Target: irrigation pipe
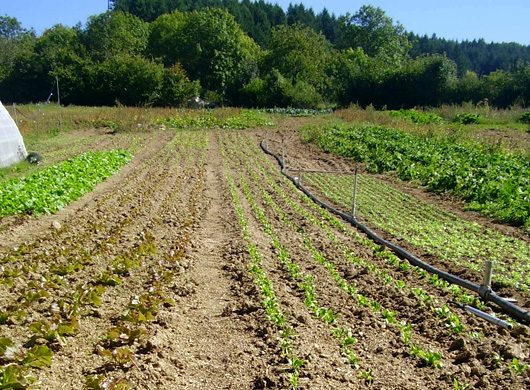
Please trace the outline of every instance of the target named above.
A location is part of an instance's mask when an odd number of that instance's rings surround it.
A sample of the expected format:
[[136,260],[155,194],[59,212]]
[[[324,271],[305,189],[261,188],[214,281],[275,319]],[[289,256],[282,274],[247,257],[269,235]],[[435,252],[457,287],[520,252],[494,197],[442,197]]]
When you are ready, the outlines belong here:
[[499,326],[505,329],[511,330],[513,325],[503,320],[482,311],[473,307],[466,305],[465,304],[464,308],[466,311],[479,317],[484,319],[489,322]]
[[367,235],[370,239],[379,244],[385,246],[402,258],[406,259],[413,265],[423,269],[451,283],[472,291],[478,294],[485,301],[493,302],[508,314],[522,323],[530,325],[530,313],[506,299],[499,296],[488,286],[482,286],[439,269],[425,262],[399,246],[379,236],[371,229],[358,221],[350,215],[339,210],[324,202],[318,198],[306,188],[294,177],[288,174],[283,158],[269,151],[268,146],[262,139],[260,145],[263,151],[276,159],[281,169],[281,173],[286,177],[302,192],[318,205],[339,216]]

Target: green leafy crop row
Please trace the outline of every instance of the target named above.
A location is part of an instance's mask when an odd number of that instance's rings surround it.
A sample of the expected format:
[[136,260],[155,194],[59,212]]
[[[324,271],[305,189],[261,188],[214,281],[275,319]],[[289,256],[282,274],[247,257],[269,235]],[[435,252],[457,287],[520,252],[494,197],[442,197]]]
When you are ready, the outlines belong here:
[[403,180],[415,180],[432,192],[449,192],[465,200],[469,209],[483,212],[501,221],[530,227],[530,160],[525,157],[489,149],[476,144],[457,142],[448,138],[424,137],[378,126],[357,126],[335,125],[322,128],[306,129],[305,139],[313,141],[326,151],[353,158],[357,161],[365,163],[369,172],[378,173],[393,171]]
[[217,116],[211,111],[202,111],[199,113],[187,114],[163,120],[158,122],[169,127],[179,129],[191,127],[192,128],[211,128],[244,129],[262,126],[273,126],[273,123],[264,114],[257,111],[249,110],[243,110],[236,115],[235,115],[224,118]]
[[131,160],[132,156],[127,151],[116,150],[104,152],[88,152],[54,166],[49,167],[27,177],[8,181],[0,185],[0,216],[4,216],[27,213],[34,214],[53,213],[92,190],[98,183],[113,175],[125,164]]
[[[441,208],[432,205],[410,195],[406,194],[370,175],[360,174],[358,178],[358,188],[356,197],[357,207],[357,215],[374,226],[412,245],[440,258],[471,269],[477,272],[481,271],[484,260],[494,260],[496,264],[496,281],[525,290],[530,289],[530,279],[528,275],[530,256],[530,246],[522,240],[507,236],[498,231],[483,226],[475,222],[467,221]],[[352,191],[354,184],[353,175],[342,175],[306,173],[303,181],[344,210],[350,210],[352,203]]]
[[294,117],[307,117],[328,114],[333,112],[333,110],[329,109],[320,110],[314,109],[289,108],[288,108],[269,108],[262,111],[273,114],[279,114]]
[[398,111],[389,111],[390,116],[398,118],[408,119],[414,123],[421,124],[429,124],[433,123],[437,124],[442,122],[442,118],[438,115],[434,113],[417,111],[413,109],[409,110],[402,109]]

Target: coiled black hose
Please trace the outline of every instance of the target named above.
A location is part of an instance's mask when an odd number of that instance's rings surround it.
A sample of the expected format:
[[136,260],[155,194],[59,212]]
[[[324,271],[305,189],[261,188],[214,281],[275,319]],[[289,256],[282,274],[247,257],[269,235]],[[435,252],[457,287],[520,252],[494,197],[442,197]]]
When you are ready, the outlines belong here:
[[370,239],[379,244],[385,246],[401,257],[409,261],[412,265],[416,266],[436,275],[450,283],[455,284],[464,288],[476,292],[485,301],[493,302],[508,314],[522,323],[530,325],[530,313],[509,301],[499,296],[488,287],[479,285],[439,269],[423,261],[399,246],[380,237],[367,226],[362,224],[350,215],[343,212],[320,200],[297,180],[288,174],[282,157],[275,154],[268,150],[268,146],[263,139],[260,144],[263,151],[276,159],[281,169],[281,173],[286,177],[301,191],[318,205],[339,216],[367,235]]

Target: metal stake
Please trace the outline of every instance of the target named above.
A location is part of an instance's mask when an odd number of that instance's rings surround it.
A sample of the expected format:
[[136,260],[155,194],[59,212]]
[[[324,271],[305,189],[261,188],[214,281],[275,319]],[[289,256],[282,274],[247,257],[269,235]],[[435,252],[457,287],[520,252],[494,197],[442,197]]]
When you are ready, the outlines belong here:
[[357,184],[358,172],[358,168],[357,163],[355,167],[354,180],[353,198],[352,205],[352,216],[355,220],[356,216],[356,202]]
[[489,289],[491,289],[491,284],[493,268],[493,261],[489,260],[485,260],[484,263],[484,275],[483,286]]
[[57,101],[59,106],[61,105],[60,98],[59,81],[58,75],[57,77],[56,75],[56,79],[57,95]]

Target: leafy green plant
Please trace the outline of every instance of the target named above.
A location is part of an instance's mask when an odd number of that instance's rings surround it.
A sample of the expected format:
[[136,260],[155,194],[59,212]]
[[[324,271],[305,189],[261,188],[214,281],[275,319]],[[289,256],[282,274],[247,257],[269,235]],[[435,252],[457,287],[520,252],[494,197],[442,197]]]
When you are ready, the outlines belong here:
[[453,378],[453,390],[465,390],[469,389],[471,385],[467,383],[461,383],[455,378]]
[[130,390],[132,387],[130,383],[125,379],[112,376],[106,377],[102,375],[90,375],[85,379],[85,383],[84,390]]
[[473,142],[456,141],[450,137],[426,137],[377,126],[363,125],[334,125],[321,128],[307,128],[304,133],[305,140],[313,141],[325,151],[352,158],[359,162],[365,163],[368,171],[374,173],[393,171],[403,180],[415,180],[432,192],[449,192],[466,201],[468,209],[479,211],[505,222],[530,226],[530,204],[528,200],[530,188],[526,179],[530,176],[530,167],[527,157],[498,150],[492,150]]
[[367,369],[369,370],[364,370],[359,373],[359,377],[364,380],[365,383],[369,385],[373,383],[374,378],[371,369]]
[[322,110],[302,108],[269,108],[261,110],[261,111],[272,114],[277,114],[294,117],[309,117],[328,114],[334,111],[330,109],[322,109]]
[[[523,290],[530,288],[530,279],[526,277],[529,267],[530,253],[527,242],[509,236],[497,230],[485,227],[475,222],[466,220],[452,213],[407,194],[377,178],[362,173],[358,178],[358,216],[375,226],[395,236],[401,237],[410,244],[436,256],[477,271],[481,268],[485,259],[498,260],[497,271],[497,280]],[[325,197],[346,210],[350,208],[352,200],[351,194],[354,178],[350,175],[340,175],[309,173],[304,176],[306,185],[315,189]],[[474,304],[471,296],[466,296],[458,286],[452,286],[434,276],[430,283],[440,288],[448,290],[462,303]],[[410,263],[397,260],[382,252],[376,254],[404,271],[411,268]],[[412,268],[422,279],[427,277],[420,270]],[[396,287],[400,287],[400,282],[396,280]],[[495,250],[490,249],[494,243]]]
[[107,152],[87,152],[77,157],[65,161],[58,165],[45,168],[25,178],[10,180],[0,184],[0,216],[29,213],[34,214],[53,213],[92,190],[98,183],[106,179],[116,172],[133,157],[128,152],[118,150]]
[[214,111],[206,111],[198,113],[186,113],[173,118],[165,119],[158,122],[160,124],[168,126],[175,129],[192,128],[221,128],[242,129],[253,128],[261,126],[273,126],[274,124],[263,114],[254,110],[242,110],[237,114],[223,118]]
[[32,375],[28,373],[26,369],[17,365],[9,365],[4,367],[0,367],[0,389],[12,390],[19,389],[36,389],[37,387],[32,385],[36,382],[36,378]]
[[461,124],[467,125],[472,124],[476,124],[480,123],[480,117],[478,114],[466,113],[460,113],[455,116],[455,117],[454,121]]
[[406,119],[418,124],[430,124],[432,123],[437,124],[442,122],[442,118],[438,115],[434,113],[430,112],[425,112],[414,110],[408,110],[402,109],[398,111],[390,111],[389,114],[393,117]]
[[106,286],[116,286],[120,284],[122,282],[119,276],[112,273],[108,271],[104,271],[96,280],[96,284],[100,284]]
[[26,344],[28,346],[33,346],[38,343],[43,341],[47,343],[55,343],[64,344],[64,337],[68,336],[72,336],[78,331],[78,322],[76,318],[74,318],[68,321],[58,320],[55,322],[51,322],[44,320],[30,324],[29,328],[33,334]]
[[524,362],[520,362],[518,358],[514,357],[510,363],[509,368],[509,369],[517,375],[520,375],[524,373],[529,367],[528,365],[523,363]]
[[524,112],[519,119],[519,121],[526,124],[530,124],[530,112]]

